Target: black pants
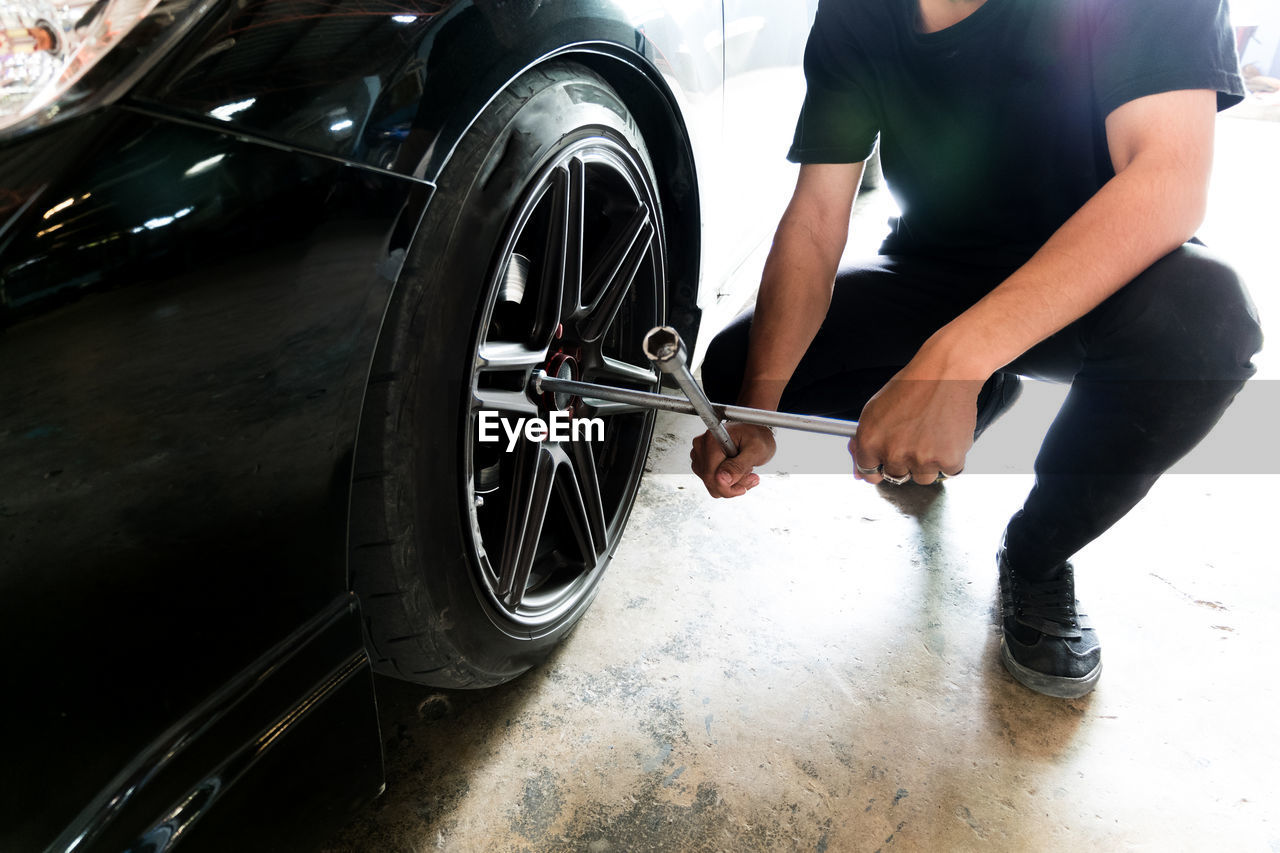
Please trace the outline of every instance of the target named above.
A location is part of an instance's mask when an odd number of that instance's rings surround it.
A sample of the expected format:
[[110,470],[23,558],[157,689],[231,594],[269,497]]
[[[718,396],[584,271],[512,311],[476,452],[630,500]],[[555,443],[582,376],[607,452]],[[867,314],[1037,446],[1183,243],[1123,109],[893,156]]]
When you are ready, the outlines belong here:
[[[1250,298],[1233,270],[1194,242],[1169,254],[1080,320],[1028,351],[1005,368],[1008,373],[1072,384],[1036,458],[1034,487],[1006,531],[1010,562],[1026,574],[1048,571],[1105,531],[1143,498],[1161,474],[1203,439],[1254,371],[1251,359],[1261,345],[1261,331]],[[782,395],[780,410],[857,419],[865,402],[912,357],[927,338],[1005,279],[1017,266],[1008,261],[926,259],[885,255],[868,264],[839,272],[830,310],[820,330]],[[735,400],[741,385],[752,313],[748,310],[713,340],[703,366],[703,380],[712,400]],[[979,432],[1001,411],[1002,375],[989,380],[979,401]]]

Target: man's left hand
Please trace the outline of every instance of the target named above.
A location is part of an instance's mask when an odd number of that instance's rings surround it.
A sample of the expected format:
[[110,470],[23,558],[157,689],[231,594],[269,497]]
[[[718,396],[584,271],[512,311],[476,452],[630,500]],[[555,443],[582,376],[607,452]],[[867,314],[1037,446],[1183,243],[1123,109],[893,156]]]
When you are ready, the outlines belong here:
[[981,380],[917,378],[919,371],[908,365],[888,382],[863,408],[856,436],[849,441],[849,449],[855,464],[855,477],[876,484],[890,478],[897,480],[907,477],[919,484],[931,484],[941,475],[953,476],[963,470],[966,454],[972,445],[977,413],[977,398],[983,384]]

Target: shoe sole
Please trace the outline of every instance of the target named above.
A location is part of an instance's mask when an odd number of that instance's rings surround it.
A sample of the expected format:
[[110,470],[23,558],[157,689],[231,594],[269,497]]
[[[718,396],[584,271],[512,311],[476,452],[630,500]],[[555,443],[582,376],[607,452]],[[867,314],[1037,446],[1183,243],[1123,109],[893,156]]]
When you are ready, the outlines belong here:
[[1102,671],[1101,660],[1091,672],[1080,678],[1075,678],[1047,675],[1024,666],[1014,659],[1003,637],[1001,643],[1001,658],[1006,668],[1019,683],[1036,692],[1056,698],[1072,699],[1083,697],[1094,689]]

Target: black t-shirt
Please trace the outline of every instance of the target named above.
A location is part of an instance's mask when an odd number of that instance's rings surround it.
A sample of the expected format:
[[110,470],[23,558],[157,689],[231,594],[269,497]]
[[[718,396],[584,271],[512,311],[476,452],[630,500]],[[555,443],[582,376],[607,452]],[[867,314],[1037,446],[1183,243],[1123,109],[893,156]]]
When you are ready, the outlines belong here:
[[919,0],[821,0],[804,58],[808,90],[788,158],[798,163],[841,163],[862,161],[872,153],[879,133],[884,173],[902,209],[882,250],[888,253],[953,253],[973,250],[1031,254],[1114,174],[1106,143],[1103,120],[1116,107],[1142,96],[1182,89],[1216,89],[1220,110],[1239,101],[1243,94],[1225,0],[990,0],[956,25],[935,33],[920,33],[916,20]]

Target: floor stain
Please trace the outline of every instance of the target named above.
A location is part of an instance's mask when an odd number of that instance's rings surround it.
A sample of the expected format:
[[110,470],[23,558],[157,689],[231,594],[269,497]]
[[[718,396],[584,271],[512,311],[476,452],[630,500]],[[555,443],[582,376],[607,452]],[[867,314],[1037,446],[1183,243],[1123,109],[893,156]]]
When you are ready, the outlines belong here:
[[557,775],[548,768],[543,768],[525,782],[517,812],[510,818],[511,829],[526,838],[535,839],[543,837],[560,816],[565,803],[565,798]]
[[1230,609],[1221,602],[1198,599],[1178,588],[1175,584],[1163,577],[1154,573],[1150,573],[1150,576],[1160,581],[1168,586],[1181,597],[1194,605],[1217,611],[1230,612]]

